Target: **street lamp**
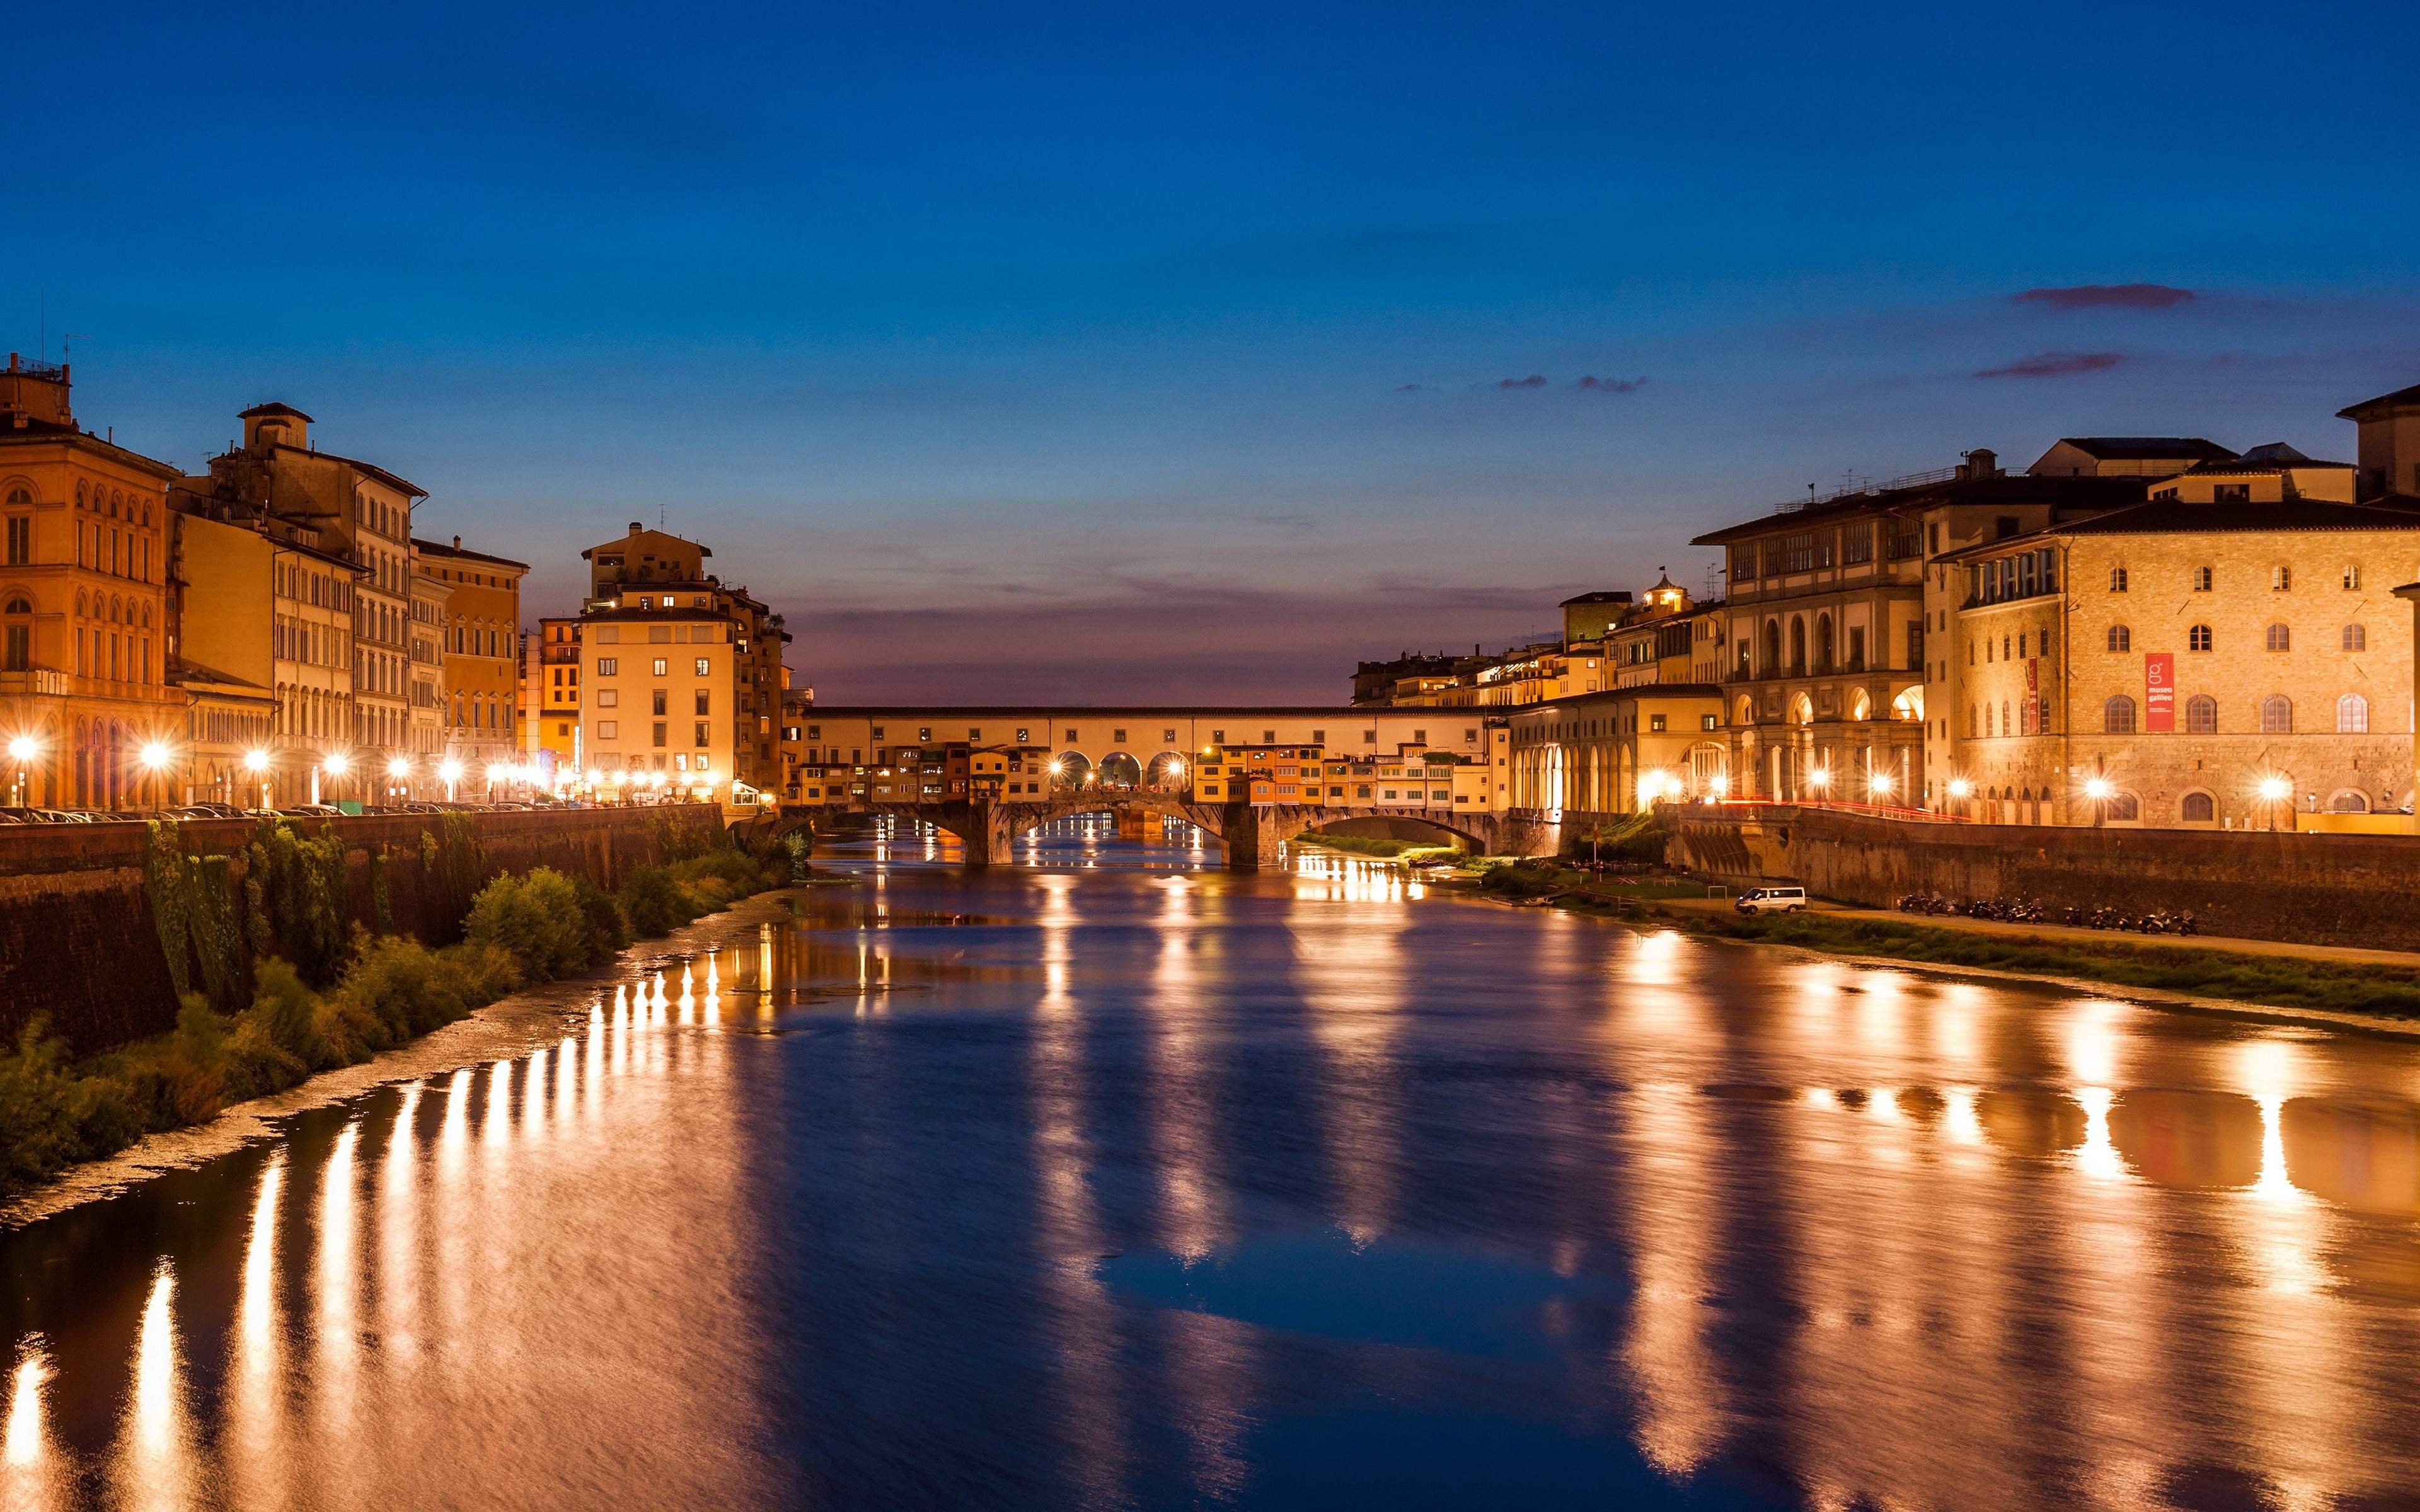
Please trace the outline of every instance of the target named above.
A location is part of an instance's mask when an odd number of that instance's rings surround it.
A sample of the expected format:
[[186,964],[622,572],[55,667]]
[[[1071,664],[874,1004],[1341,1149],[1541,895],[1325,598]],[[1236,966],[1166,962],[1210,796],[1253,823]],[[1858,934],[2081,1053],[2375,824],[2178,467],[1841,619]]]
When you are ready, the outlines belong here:
[[2272,776],[2261,779],[2257,786],[2258,795],[2268,807],[2268,827],[2275,830],[2276,804],[2289,800],[2292,785],[2282,777]]
[[1809,771],[1807,775],[1808,785],[1815,790],[1819,803],[1827,790],[1830,779],[1830,775],[1827,769],[1818,767]]
[[463,774],[463,766],[459,761],[448,758],[439,766],[439,775],[447,786],[447,801],[456,801],[456,784]]
[[1870,792],[1878,797],[1887,796],[1893,791],[1894,779],[1890,773],[1884,771],[1875,771],[1869,775],[1869,783]]
[[[165,743],[156,739],[145,743],[139,749],[138,760],[145,772],[147,786],[155,784],[159,773],[171,763],[172,753]],[[154,809],[158,806],[156,787],[150,794]]]
[[39,743],[31,736],[20,735],[10,739],[8,748],[8,753],[17,765],[15,786],[12,792],[12,807],[25,807],[27,782],[26,768],[40,750]]
[[270,800],[271,785],[267,774],[270,764],[269,753],[265,749],[254,748],[246,753],[243,759],[243,766],[258,781],[260,792],[260,808],[265,810],[272,807]]

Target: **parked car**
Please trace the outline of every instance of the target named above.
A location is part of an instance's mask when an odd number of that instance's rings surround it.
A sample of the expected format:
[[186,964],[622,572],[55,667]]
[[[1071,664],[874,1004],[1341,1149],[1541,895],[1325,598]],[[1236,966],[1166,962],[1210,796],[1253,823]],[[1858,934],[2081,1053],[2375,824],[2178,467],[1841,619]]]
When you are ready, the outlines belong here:
[[1735,911],[1747,916],[1756,916],[1776,911],[1792,913],[1804,911],[1809,902],[1804,887],[1750,887],[1742,891],[1734,903]]
[[301,804],[288,807],[278,811],[282,816],[291,818],[325,818],[347,817],[342,810],[330,805]]

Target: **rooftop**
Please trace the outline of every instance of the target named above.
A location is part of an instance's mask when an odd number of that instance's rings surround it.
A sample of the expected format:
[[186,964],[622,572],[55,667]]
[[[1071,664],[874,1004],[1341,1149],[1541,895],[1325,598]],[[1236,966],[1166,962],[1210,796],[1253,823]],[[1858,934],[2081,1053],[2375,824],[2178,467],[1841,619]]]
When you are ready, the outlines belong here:
[[2201,438],[2150,437],[2062,437],[2059,441],[2097,458],[2108,460],[2133,460],[2191,457],[2205,460],[2232,460],[2235,453]]

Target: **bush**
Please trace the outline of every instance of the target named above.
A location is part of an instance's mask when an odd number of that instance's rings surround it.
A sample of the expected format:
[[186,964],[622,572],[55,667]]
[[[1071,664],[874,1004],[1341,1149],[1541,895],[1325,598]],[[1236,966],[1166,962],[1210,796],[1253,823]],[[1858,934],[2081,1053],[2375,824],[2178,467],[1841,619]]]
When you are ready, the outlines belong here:
[[620,892],[621,909],[633,931],[642,938],[659,938],[696,918],[688,899],[667,867],[644,867],[633,870],[626,878]]
[[69,1069],[67,1043],[46,1033],[46,1022],[38,1016],[23,1028],[15,1052],[0,1057],[0,1192],[27,1186],[76,1162],[100,1158],[128,1147],[140,1137],[144,1130],[120,1088],[101,1077],[76,1075]]
[[518,959],[525,980],[541,983],[578,972],[610,953],[612,934],[602,937],[590,905],[569,879],[550,868],[539,867],[520,877],[500,876],[479,890],[464,925],[465,942],[473,946],[500,948]]

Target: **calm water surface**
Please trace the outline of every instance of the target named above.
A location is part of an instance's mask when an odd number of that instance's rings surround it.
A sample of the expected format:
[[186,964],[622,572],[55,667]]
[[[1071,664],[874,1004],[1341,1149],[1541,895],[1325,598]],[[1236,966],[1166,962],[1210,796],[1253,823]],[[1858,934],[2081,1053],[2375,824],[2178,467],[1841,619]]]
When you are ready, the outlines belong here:
[[2420,1056],[2409,1043],[2155,1011],[2056,992],[1919,977],[1435,897],[1335,858],[1257,878],[1202,870],[1200,852],[1060,834],[1024,868],[964,875],[915,842],[838,856],[864,877],[725,949],[612,984],[546,1048],[296,1119],[283,1140],[0,1237],[0,1349],[8,1351],[0,1505],[18,1507],[1136,1506],[2367,1507],[2412,1505],[2420,1483]]

